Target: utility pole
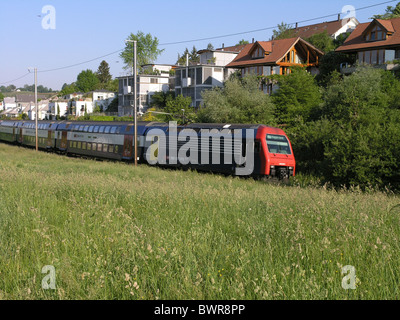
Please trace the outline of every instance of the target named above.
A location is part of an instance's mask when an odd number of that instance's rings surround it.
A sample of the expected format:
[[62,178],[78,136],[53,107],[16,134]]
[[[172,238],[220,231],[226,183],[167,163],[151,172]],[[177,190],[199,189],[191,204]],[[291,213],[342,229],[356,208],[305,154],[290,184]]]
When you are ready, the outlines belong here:
[[35,77],[35,111],[36,109],[35,115],[36,113],[35,120],[35,124],[36,132],[35,130],[36,144],[36,151],[38,151],[38,114],[39,116],[38,107],[38,102],[37,85],[37,68],[34,69]]
[[137,145],[138,141],[137,136],[137,41],[131,40],[127,40],[124,42],[133,42],[133,66],[132,70],[133,72],[132,77],[133,75],[134,89],[134,101],[133,105],[134,111],[133,109],[134,117],[134,160],[135,166],[136,168],[138,164],[137,160],[138,158],[138,150]]

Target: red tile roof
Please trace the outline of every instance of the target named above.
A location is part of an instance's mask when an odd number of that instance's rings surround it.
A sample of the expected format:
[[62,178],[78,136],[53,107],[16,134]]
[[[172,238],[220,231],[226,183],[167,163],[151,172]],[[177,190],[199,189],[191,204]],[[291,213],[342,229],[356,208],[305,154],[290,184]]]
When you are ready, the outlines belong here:
[[[369,23],[363,23],[358,26],[349,37],[342,46],[335,51],[342,52],[352,52],[364,49],[396,46],[400,46],[400,18],[396,18],[389,20],[375,20]],[[363,35],[367,28],[377,21],[390,32],[394,32],[392,35],[388,36],[386,40],[374,41],[373,42],[365,40]]]
[[[276,65],[280,60],[284,58],[291,48],[295,45],[300,41],[307,45],[311,47],[323,56],[323,53],[304,40],[300,38],[291,38],[289,39],[276,40],[268,41],[262,41],[246,45],[245,47],[239,54],[227,67],[239,67],[251,65]],[[251,55],[252,51],[258,46],[260,46],[267,52],[271,53],[262,58],[257,59],[253,59]]]
[[242,51],[246,46],[247,45],[236,45],[238,46],[233,46],[221,48],[216,49],[216,51],[220,51],[233,52],[238,52],[238,53]]
[[351,19],[341,19],[343,20],[338,20],[311,25],[300,27],[293,29],[294,33],[295,36],[300,37],[304,39],[311,37],[312,35],[321,33],[325,31],[331,36],[332,36],[341,29],[344,25],[344,24],[348,23]]

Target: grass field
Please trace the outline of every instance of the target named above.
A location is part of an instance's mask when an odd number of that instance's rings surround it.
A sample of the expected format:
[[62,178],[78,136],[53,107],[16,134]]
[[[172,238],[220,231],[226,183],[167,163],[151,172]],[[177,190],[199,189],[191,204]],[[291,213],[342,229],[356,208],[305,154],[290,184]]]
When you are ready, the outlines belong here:
[[[398,299],[400,276],[400,210],[395,208],[400,202],[399,196],[381,193],[364,194],[357,191],[334,191],[321,188],[306,188],[282,186],[249,180],[189,172],[163,170],[146,166],[135,167],[122,163],[100,162],[69,158],[0,144],[0,299],[267,299]],[[350,265],[356,268],[357,290],[343,290],[342,285],[342,266]],[[56,271],[56,290],[42,290],[42,268],[47,265],[54,266]]]

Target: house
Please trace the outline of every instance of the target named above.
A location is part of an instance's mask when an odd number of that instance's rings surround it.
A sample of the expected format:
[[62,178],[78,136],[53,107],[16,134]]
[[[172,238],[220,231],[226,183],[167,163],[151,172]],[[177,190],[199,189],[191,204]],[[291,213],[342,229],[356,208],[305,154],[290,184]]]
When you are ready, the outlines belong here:
[[176,95],[182,95],[185,97],[191,97],[192,101],[192,106],[198,108],[202,103],[202,92],[212,89],[214,87],[222,87],[224,83],[235,70],[226,68],[226,66],[234,60],[245,46],[246,45],[240,45],[242,46],[226,47],[215,50],[202,50],[198,51],[199,59],[199,63],[189,64],[191,65],[177,67],[175,75],[175,91]]
[[80,98],[82,99],[77,99],[69,102],[69,108],[71,108],[72,112],[72,114],[78,117],[86,115],[85,114],[85,113],[89,114],[93,113],[94,109],[93,106],[93,102],[92,98]]
[[[146,65],[142,66],[143,70],[142,74],[138,75],[137,80],[137,92],[139,96],[138,105],[139,112],[145,112],[150,106],[152,96],[157,92],[167,92],[173,89],[172,72],[176,67],[173,65],[158,64],[156,65]],[[134,98],[133,96],[134,77],[131,75],[129,76],[118,77],[119,81],[118,104],[119,116],[133,115],[133,110],[132,106]]]
[[[291,38],[287,39],[266,41],[259,41],[247,45],[238,55],[233,61],[226,66],[228,68],[239,69],[243,77],[247,75],[269,76],[277,74],[280,75],[290,74],[290,67],[301,66],[305,66],[310,73],[314,74],[318,74],[319,62],[324,53],[306,41],[300,38]],[[276,84],[271,80],[266,79],[263,85],[263,91],[269,95],[277,89]]]
[[109,106],[116,96],[117,95],[113,92],[105,90],[96,90],[94,91],[89,93],[92,97],[93,104],[95,109],[97,106],[101,108],[101,110],[106,111]]
[[63,99],[68,100],[78,99],[83,98],[84,94],[85,93],[78,92],[76,93],[74,93],[63,96]]
[[[23,108],[19,109],[19,114],[23,114],[23,113],[27,114],[29,119],[31,120],[35,120],[36,118],[36,108],[35,103],[31,102],[29,105],[25,105]],[[38,120],[45,120],[48,112],[49,104],[49,100],[43,100],[38,102],[38,107],[39,113]]]
[[293,29],[295,37],[299,37],[305,39],[306,39],[316,34],[322,33],[326,31],[332,38],[337,39],[339,35],[350,32],[354,31],[359,24],[359,21],[354,17],[346,19],[340,19],[340,15],[337,20],[299,27],[298,25]]
[[50,100],[48,109],[47,114],[47,119],[56,119],[57,116],[62,117],[66,117],[68,112],[68,109],[69,101],[65,99],[56,99],[54,100]]
[[[344,43],[344,44],[335,51],[338,52],[355,55],[359,64],[367,64],[381,67],[386,70],[393,70],[399,68],[399,61],[395,61],[400,59],[400,18],[393,19],[387,20],[374,19],[372,22],[360,24]],[[355,69],[348,66],[342,66],[342,73],[351,73]]]
[[15,97],[6,97],[3,99],[4,105],[3,104],[4,110],[10,110],[16,108],[17,106]]

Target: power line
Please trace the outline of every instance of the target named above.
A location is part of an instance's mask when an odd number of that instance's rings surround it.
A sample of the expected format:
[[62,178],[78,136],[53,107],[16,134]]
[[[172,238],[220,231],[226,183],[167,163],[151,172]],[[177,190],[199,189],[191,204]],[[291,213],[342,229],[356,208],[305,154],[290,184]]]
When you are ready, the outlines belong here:
[[[188,40],[173,42],[158,44],[162,47],[173,45],[188,43],[219,39],[224,38],[258,32],[272,30],[278,26],[272,26],[253,30],[240,32],[222,35],[210,37]],[[62,67],[51,69],[46,70],[38,71],[38,73],[44,73],[57,71],[71,68],[89,63],[121,52],[125,49],[124,48],[108,54],[98,57],[82,62]],[[343,13],[338,11],[338,13],[332,14],[310,19],[299,21],[292,23],[288,23],[291,25],[309,22],[335,16]],[[397,0],[391,0],[372,5],[354,9],[357,11],[360,11],[383,5],[399,1]],[[0,85],[7,84],[12,82],[17,81],[29,75],[28,73],[16,79],[1,83]]]
[[[160,44],[160,46],[166,46],[171,45],[182,44],[192,42],[197,42],[222,38],[225,38],[234,36],[241,35],[258,32],[271,30],[276,28],[276,26],[272,26],[274,27],[269,27],[241,32],[217,36],[204,38],[189,40]],[[326,18],[334,16],[339,16],[337,15],[342,14],[342,12],[328,15],[310,19],[299,21],[297,21],[293,23],[289,23],[289,25],[295,25],[296,23],[300,24],[301,23],[309,22]],[[374,7],[380,6],[386,4],[387,4],[399,1],[397,0],[390,0],[392,1],[388,1],[377,4],[355,9],[356,11],[360,11]]]
[[30,74],[30,72],[29,72],[24,75],[16,79],[1,83],[0,84],[1,85],[3,85],[11,83],[19,80],[24,78]]

